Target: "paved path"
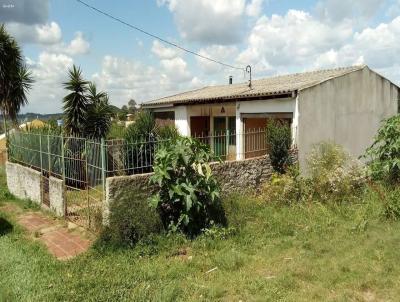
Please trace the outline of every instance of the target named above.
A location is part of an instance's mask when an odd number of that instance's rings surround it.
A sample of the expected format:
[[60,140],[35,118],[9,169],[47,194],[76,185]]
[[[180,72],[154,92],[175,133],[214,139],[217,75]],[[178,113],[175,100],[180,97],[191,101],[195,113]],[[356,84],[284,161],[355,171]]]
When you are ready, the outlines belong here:
[[24,227],[34,238],[45,244],[51,254],[60,260],[68,260],[86,251],[90,246],[92,241],[87,237],[91,237],[84,230],[74,227],[74,230],[69,229],[66,223],[57,219],[49,217],[40,212],[24,212],[17,206],[13,204],[8,204],[0,208],[0,211],[8,212],[14,214],[18,223]]

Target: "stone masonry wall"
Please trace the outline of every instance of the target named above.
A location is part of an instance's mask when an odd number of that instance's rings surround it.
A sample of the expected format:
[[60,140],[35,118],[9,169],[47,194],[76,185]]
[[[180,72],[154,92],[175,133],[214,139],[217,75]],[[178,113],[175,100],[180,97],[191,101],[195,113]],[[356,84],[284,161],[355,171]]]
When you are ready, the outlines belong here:
[[219,163],[212,163],[211,166],[213,173],[216,177],[221,187],[222,193],[242,192],[248,190],[255,190],[259,189],[261,184],[269,179],[273,171],[270,160],[268,156],[264,156],[256,158],[248,159],[240,161],[230,161]]
[[14,195],[19,198],[24,199],[29,199],[39,204],[41,203],[41,173],[32,169],[23,166],[18,164],[7,162],[6,164],[7,184],[9,191]]
[[66,207],[64,191],[63,180],[55,178],[56,177],[50,177],[49,180],[49,192],[50,208],[57,216],[64,217],[66,212]]
[[[222,193],[228,194],[234,192],[241,192],[249,190],[255,190],[259,188],[261,184],[269,179],[272,173],[272,169],[269,158],[270,157],[264,156],[258,158],[248,159],[240,161],[236,161],[217,163],[212,163],[211,167],[214,174],[218,180],[221,186]],[[114,201],[118,200],[123,196],[133,192],[137,192],[138,198],[146,202],[151,195],[157,192],[156,187],[149,184],[149,180],[152,173],[147,174],[142,174],[127,176],[110,177],[106,179],[106,198],[104,206],[103,218],[103,222],[106,226],[109,222],[108,218],[109,216],[110,207]]]

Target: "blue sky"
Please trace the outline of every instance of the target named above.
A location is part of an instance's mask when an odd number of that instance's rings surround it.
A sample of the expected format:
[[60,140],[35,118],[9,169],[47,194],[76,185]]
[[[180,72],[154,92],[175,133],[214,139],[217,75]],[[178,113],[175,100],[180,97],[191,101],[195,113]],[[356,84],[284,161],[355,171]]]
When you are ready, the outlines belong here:
[[[398,55],[400,48],[400,0],[355,0],[351,1],[335,0],[298,1],[280,0],[164,0],[128,1],[84,0],[90,4],[130,23],[207,56],[241,67],[251,64],[256,78],[287,73],[360,64],[367,64],[396,83],[400,82]],[[36,80],[34,87],[29,96],[29,104],[22,112],[60,113],[65,92],[61,85],[67,78],[67,70],[74,64],[81,66],[85,77],[95,82],[99,88],[108,92],[112,103],[120,107],[133,98],[140,102],[207,85],[227,83],[229,75],[233,75],[235,82],[247,81],[242,72],[228,69],[199,59],[163,44],[96,13],[74,0],[0,0],[0,19],[21,45],[27,62]]]

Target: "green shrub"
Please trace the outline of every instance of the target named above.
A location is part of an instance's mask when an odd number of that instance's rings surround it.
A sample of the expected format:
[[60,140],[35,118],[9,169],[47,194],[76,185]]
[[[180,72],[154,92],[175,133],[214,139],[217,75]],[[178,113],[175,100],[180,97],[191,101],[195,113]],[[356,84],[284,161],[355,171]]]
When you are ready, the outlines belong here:
[[365,186],[365,174],[359,163],[351,158],[340,146],[329,143],[320,143],[314,147],[307,161],[307,172],[306,176],[302,176],[296,168],[291,169],[284,175],[277,174],[272,177],[270,181],[265,184],[262,190],[262,195],[265,200],[285,204],[291,204],[304,201],[337,202],[348,201],[358,197]]
[[123,245],[132,247],[140,240],[144,239],[153,234],[159,234],[164,229],[158,213],[154,209],[150,208],[146,201],[148,197],[142,193],[133,191],[131,191],[129,195],[116,199],[110,207],[109,224],[102,232],[101,239],[114,245]]
[[400,114],[384,121],[377,134],[374,143],[366,150],[366,154],[362,156],[368,160],[369,175],[376,180],[384,180],[392,183],[399,182],[400,178]]
[[266,137],[268,148],[268,154],[270,158],[272,166],[276,172],[280,173],[284,173],[287,167],[287,166],[291,164],[290,159],[290,151],[292,139],[291,138],[291,131],[290,127],[283,122],[274,119],[268,122],[266,130]]
[[326,201],[330,200],[339,201],[344,201],[358,194],[365,183],[365,174],[360,164],[346,153],[341,146],[330,143],[322,142],[324,143],[317,144],[312,151],[307,161],[308,169],[310,176],[310,182],[312,186],[313,197],[321,201]]
[[396,189],[388,193],[384,199],[383,210],[383,216],[387,219],[396,221],[400,219],[400,189]]
[[214,223],[220,223],[224,222],[224,217],[222,208],[219,199],[219,187],[212,173],[208,163],[212,158],[211,152],[209,146],[205,145],[194,139],[185,137],[179,137],[174,144],[163,144],[157,152],[155,157],[154,174],[151,179],[151,182],[159,187],[159,193],[152,198],[150,202],[153,207],[158,209],[165,227],[172,231],[181,231],[191,236],[197,235],[203,229],[207,228]]
[[310,186],[308,181],[304,178],[300,176],[299,172],[298,167],[292,167],[287,173],[283,174],[278,174],[280,173],[273,174],[269,182],[268,182],[262,187],[261,194],[263,199],[281,204],[286,204],[288,205],[306,200],[309,198],[310,190]]
[[125,161],[126,169],[129,174],[133,174],[150,172],[153,162],[156,150],[162,142],[174,140],[179,136],[177,129],[173,126],[158,127],[153,116],[149,111],[141,111],[136,114],[135,122],[126,129],[124,137],[126,144],[126,152]]

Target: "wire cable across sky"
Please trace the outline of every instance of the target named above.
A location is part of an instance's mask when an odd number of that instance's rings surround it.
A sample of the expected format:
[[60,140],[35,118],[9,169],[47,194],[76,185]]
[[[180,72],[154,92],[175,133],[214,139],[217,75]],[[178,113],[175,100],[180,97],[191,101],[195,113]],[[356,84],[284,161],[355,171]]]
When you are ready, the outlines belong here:
[[75,0],[79,3],[89,8],[98,13],[103,15],[128,27],[160,41],[164,43],[191,54],[214,63],[222,65],[222,66],[243,71],[245,71],[245,68],[235,66],[200,54],[196,52],[169,41],[138,27],[131,24],[119,18],[112,15],[93,6],[81,0]]

